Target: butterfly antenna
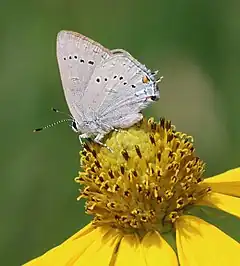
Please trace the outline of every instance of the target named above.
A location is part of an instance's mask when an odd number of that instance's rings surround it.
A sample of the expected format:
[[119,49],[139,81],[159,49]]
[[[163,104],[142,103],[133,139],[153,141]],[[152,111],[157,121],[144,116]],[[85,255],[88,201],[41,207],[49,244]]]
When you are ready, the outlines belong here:
[[70,121],[72,121],[72,119],[62,119],[64,120],[60,120],[53,123],[40,128],[34,129],[33,132],[38,132],[48,128],[50,128],[62,123]]
[[52,106],[51,110],[57,113],[59,113],[69,117],[72,119],[74,118],[71,116],[71,115],[61,111],[53,107]]

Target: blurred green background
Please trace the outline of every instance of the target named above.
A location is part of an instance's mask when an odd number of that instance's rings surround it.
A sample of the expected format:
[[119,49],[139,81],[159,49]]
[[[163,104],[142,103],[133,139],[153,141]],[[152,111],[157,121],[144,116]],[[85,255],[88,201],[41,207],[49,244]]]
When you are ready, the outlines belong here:
[[161,100],[144,111],[146,115],[156,117],[163,116],[172,120],[178,129],[194,136],[197,153],[207,164],[206,177],[239,166],[240,151],[240,128],[239,117],[240,77],[239,73],[240,59],[240,19],[239,15],[240,1],[188,0],[176,1],[166,0],[144,1],[140,0],[102,1],[50,0],[34,1],[0,0],[0,25],[1,37],[0,41],[1,127],[1,180],[0,257],[1,265],[19,265],[44,252],[58,244],[81,228],[89,219],[84,213],[83,202],[76,202],[79,186],[72,181],[79,171],[79,154],[80,146],[77,135],[65,124],[57,126],[38,134],[33,134],[32,129],[65,117],[50,111],[52,106],[68,113],[59,77],[55,53],[55,41],[57,32],[63,29],[73,30],[88,36],[110,48],[122,48],[127,50],[143,63],[154,70],[159,69],[164,78],[161,84]]

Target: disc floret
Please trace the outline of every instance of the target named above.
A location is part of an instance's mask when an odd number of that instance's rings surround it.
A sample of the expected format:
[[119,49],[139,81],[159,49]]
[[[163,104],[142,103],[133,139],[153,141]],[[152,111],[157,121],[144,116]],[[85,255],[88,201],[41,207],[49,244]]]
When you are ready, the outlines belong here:
[[204,163],[195,154],[192,137],[177,131],[170,121],[161,118],[158,124],[153,119],[144,120],[127,130],[122,130],[118,132],[113,132],[106,142],[107,146],[112,148],[112,152],[92,142],[86,143],[84,149],[81,153],[81,165],[83,170],[75,180],[84,186],[79,198],[86,198],[86,213],[94,215],[93,223],[97,226],[104,225],[108,225],[121,230],[132,232],[143,232],[151,230],[156,230],[160,232],[169,230],[187,207],[195,203],[205,195],[209,190],[209,188],[204,188],[199,185],[203,180],[202,175],[204,171]]

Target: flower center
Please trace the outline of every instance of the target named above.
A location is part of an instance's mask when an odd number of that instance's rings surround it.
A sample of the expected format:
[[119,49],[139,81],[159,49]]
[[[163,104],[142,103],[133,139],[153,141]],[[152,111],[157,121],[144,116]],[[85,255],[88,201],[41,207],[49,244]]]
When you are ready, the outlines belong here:
[[85,187],[78,199],[82,198],[86,198],[86,213],[94,215],[93,224],[98,226],[107,224],[115,228],[132,232],[134,231],[143,232],[150,230],[157,230],[161,232],[168,230],[183,212],[185,208],[203,197],[209,190],[209,188],[203,188],[198,185],[202,180],[202,174],[204,170],[204,162],[194,155],[193,141],[191,137],[181,132],[176,132],[170,121],[163,120],[162,118],[158,124],[151,119],[147,121],[144,120],[131,128],[117,132],[113,132],[106,142],[107,146],[111,148],[113,152],[92,142],[86,143],[84,149],[81,153],[81,165],[83,170],[75,180]]

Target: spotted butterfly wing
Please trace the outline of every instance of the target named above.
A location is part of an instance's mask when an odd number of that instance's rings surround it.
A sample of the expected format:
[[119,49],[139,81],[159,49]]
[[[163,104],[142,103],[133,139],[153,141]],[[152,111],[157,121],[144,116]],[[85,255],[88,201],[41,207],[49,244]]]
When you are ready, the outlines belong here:
[[84,116],[90,118],[97,123],[100,130],[103,131],[109,131],[114,128],[125,128],[131,126],[142,118],[140,111],[150,104],[153,98],[158,100],[159,96],[159,91],[155,80],[150,71],[146,67],[142,65],[128,53],[122,52],[124,53],[118,53],[111,56],[98,65],[95,70],[86,89],[84,96],[81,101],[89,103],[89,108],[83,109]]
[[66,100],[71,113],[75,119],[79,122],[83,120],[81,109],[79,109],[79,102],[83,96],[92,75],[97,65],[101,64],[101,62],[108,58],[111,53],[110,50],[106,49],[101,45],[82,35],[81,34],[69,31],[62,31],[58,33],[57,40],[57,59],[62,83]]
[[159,97],[159,92],[157,88],[155,79],[150,70],[135,59],[127,52],[119,49],[110,51],[99,44],[80,34],[68,31],[62,31],[58,34],[57,41],[57,56],[61,78],[66,99],[68,106],[76,124],[77,131],[83,133],[79,137],[85,137],[96,136],[95,141],[98,141],[108,132],[115,128],[123,128],[131,126],[142,118],[140,111],[147,106],[153,97],[155,99]]

